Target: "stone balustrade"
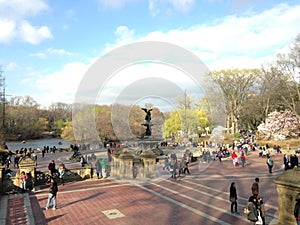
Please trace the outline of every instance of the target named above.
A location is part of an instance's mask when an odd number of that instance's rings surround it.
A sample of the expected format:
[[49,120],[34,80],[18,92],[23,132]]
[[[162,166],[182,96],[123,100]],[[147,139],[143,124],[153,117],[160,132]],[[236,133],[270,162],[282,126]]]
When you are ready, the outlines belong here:
[[294,169],[285,171],[285,172],[277,177],[274,182],[276,186],[278,197],[278,225],[296,225],[296,221],[293,212],[294,214],[294,208],[296,201],[297,196],[300,191],[300,171],[296,166]]

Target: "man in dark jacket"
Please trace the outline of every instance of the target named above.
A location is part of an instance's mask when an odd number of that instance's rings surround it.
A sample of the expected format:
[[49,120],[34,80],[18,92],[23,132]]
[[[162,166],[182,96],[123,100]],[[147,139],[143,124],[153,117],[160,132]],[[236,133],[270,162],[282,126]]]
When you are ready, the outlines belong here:
[[49,163],[48,167],[48,171],[49,170],[52,176],[55,176],[53,175],[57,172],[56,167],[54,160],[53,160]]
[[47,210],[49,207],[51,200],[53,200],[53,210],[56,210],[56,197],[58,190],[57,182],[56,182],[54,177],[51,177],[50,180],[50,185],[48,199],[45,209]]

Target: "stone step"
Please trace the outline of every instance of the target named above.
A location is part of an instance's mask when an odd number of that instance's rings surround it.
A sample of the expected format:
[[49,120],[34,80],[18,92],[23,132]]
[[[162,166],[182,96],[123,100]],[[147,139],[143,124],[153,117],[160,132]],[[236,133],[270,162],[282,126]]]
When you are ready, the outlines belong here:
[[23,193],[25,194],[17,194],[5,195],[1,196],[1,203],[0,220],[0,224],[19,224],[34,225],[35,223],[32,211],[29,195],[28,193]]

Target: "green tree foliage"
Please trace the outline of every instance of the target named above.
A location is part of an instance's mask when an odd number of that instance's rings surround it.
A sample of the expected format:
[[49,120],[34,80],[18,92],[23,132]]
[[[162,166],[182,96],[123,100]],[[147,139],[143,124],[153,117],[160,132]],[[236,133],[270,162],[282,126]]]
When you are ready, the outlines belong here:
[[[190,139],[197,137],[203,133],[205,133],[205,128],[210,125],[209,120],[205,111],[200,109],[199,109],[199,103],[195,103],[190,96],[185,95],[178,97],[178,109],[166,114],[166,119],[164,123],[163,132],[163,136],[165,139],[170,138],[174,141],[181,141],[184,137],[188,137]],[[194,106],[198,106],[197,108]]]
[[72,117],[72,106],[73,105],[60,102],[56,103],[51,104],[47,110],[45,110],[45,115],[47,119],[49,122],[48,130],[53,132],[58,136],[60,135],[64,124],[66,124],[63,122],[70,121]]
[[74,141],[75,140],[74,133],[73,129],[72,122],[65,122],[65,124],[61,129],[61,138]]
[[163,137],[164,139],[168,138],[172,138],[173,141],[179,141],[181,134],[178,132],[182,130],[182,126],[181,117],[178,111],[173,111],[171,112],[170,112],[167,119],[165,120],[163,130]]

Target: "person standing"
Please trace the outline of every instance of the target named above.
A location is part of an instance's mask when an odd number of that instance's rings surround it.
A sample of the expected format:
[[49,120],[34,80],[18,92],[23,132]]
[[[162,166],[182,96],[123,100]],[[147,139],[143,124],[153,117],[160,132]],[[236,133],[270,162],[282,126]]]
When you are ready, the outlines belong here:
[[251,196],[248,201],[247,208],[248,206],[249,213],[247,214],[247,218],[250,222],[251,225],[255,225],[258,220],[258,216],[257,203],[257,197],[255,196]]
[[[229,199],[231,203],[231,213],[234,213],[239,214],[237,210],[237,193],[236,186],[235,182],[232,182],[230,188],[230,192]],[[234,207],[234,211],[233,209]]]
[[61,184],[64,185],[64,181],[65,169],[65,165],[63,164],[61,164],[58,170],[59,176],[59,177],[61,180]]
[[56,166],[54,160],[53,160],[49,163],[48,168],[52,176],[54,176],[54,175],[56,172]]
[[289,169],[289,159],[287,155],[285,153],[283,159],[284,167],[285,171]]
[[256,177],[254,183],[252,185],[251,189],[253,196],[256,196],[257,197],[259,193],[259,179],[260,178]]
[[271,158],[269,154],[267,157],[267,162],[266,162],[268,166],[269,172],[270,173],[272,173],[273,164],[274,164],[273,160]]
[[103,158],[101,162],[102,177],[105,178],[106,178],[106,171],[107,167],[106,160]]
[[101,171],[101,164],[99,159],[98,159],[95,164],[96,170],[97,178],[100,179],[100,174],[102,178]]
[[246,166],[245,165],[246,159],[245,153],[243,151],[241,155],[241,159],[242,167]]
[[234,151],[231,156],[233,161],[233,165],[236,166],[238,166],[238,157],[236,153]]
[[56,182],[54,177],[51,176],[50,179],[50,185],[48,197],[47,203],[45,207],[46,210],[50,208],[49,207],[52,200],[53,202],[53,210],[56,210],[57,206],[56,196],[58,191],[58,189],[57,182]]
[[177,159],[172,159],[170,167],[171,167],[171,171],[170,169],[171,174],[171,178],[176,179],[176,176],[178,164]]
[[166,153],[164,160],[164,165],[163,170],[167,169],[169,172],[169,158],[167,154]]
[[223,155],[220,149],[217,154],[217,156],[219,160],[220,164],[222,161],[222,157]]
[[21,183],[21,187],[23,194],[26,190],[26,182],[28,179],[28,178],[27,174],[23,171],[22,170],[20,177]]
[[298,197],[296,199],[296,203],[294,209],[294,214],[297,224],[298,225],[300,225],[300,194],[298,194]]

